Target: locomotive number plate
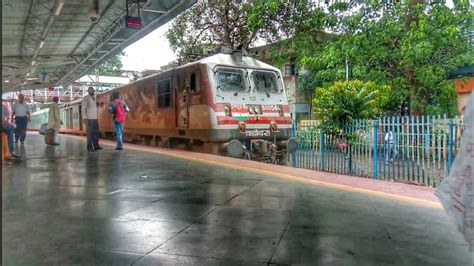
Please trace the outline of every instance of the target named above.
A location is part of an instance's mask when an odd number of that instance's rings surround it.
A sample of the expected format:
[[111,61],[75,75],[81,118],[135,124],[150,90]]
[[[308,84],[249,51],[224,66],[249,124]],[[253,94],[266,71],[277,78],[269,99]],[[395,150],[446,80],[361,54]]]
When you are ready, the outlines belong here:
[[251,137],[259,137],[270,136],[270,130],[246,130],[245,133],[246,136]]

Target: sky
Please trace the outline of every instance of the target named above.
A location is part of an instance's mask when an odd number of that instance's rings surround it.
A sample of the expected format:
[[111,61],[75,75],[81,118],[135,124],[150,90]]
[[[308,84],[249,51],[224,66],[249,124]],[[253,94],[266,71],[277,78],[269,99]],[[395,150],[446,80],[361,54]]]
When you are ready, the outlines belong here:
[[124,49],[125,55],[122,59],[123,70],[141,71],[146,69],[149,70],[158,70],[161,66],[166,65],[177,58],[169,46],[169,42],[164,35],[172,21],[170,21],[133,44]]

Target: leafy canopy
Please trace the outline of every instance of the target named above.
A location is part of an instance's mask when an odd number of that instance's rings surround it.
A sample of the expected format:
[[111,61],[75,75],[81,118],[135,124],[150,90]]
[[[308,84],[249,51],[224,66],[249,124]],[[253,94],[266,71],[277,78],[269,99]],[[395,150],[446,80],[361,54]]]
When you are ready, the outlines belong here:
[[[321,1],[301,0],[282,1],[278,0],[256,0],[249,18],[250,29],[258,31],[263,25],[270,30],[258,35],[268,41],[281,40],[276,46],[274,55],[275,61],[282,62],[297,56],[300,69],[310,70],[302,75],[305,84],[311,85],[302,89],[312,91],[315,86],[327,86],[338,80],[345,79],[346,61],[352,66],[352,78],[384,85],[392,87],[389,104],[385,107],[387,112],[397,112],[401,104],[409,103],[413,112],[431,114],[446,113],[452,116],[456,111],[456,96],[453,83],[447,79],[447,73],[457,67],[474,61],[468,55],[469,48],[467,31],[472,30],[473,15],[468,0],[455,1],[455,6],[452,10],[440,1],[388,1],[393,3],[380,4],[378,0],[370,3],[337,3],[329,6],[321,5]],[[331,33],[329,40],[323,32]]]
[[173,22],[165,35],[169,42],[172,50],[182,58],[186,59],[191,57],[192,55],[201,54],[208,49],[219,45],[231,47],[236,47],[240,46],[244,49],[248,48],[256,39],[256,33],[250,32],[247,22],[247,18],[251,5],[246,3],[238,4],[233,1],[199,1],[195,5],[177,17]]
[[328,86],[316,88],[313,102],[315,107],[315,113],[321,121],[320,126],[325,132],[334,134],[343,129],[343,125],[350,123],[357,119],[368,119],[380,114],[385,104],[387,103],[390,89],[387,85],[379,85],[370,81],[366,82],[358,80],[352,80],[350,81],[337,81],[333,84]]
[[451,116],[456,113],[456,94],[453,83],[447,79],[447,73],[454,69],[467,63],[473,63],[473,58],[468,56],[470,49],[467,33],[472,30],[473,18],[469,0],[454,0],[454,8],[450,9],[441,1],[408,0],[404,1],[353,1],[341,2],[328,5],[318,0],[254,0],[251,4],[234,1],[200,1],[175,19],[166,35],[174,52],[185,59],[217,45],[248,48],[259,38],[273,44],[273,62],[280,64],[296,57],[301,72],[299,88],[308,91],[313,91],[315,87],[327,87],[337,81],[346,78],[346,62],[351,66],[352,78],[363,81],[370,81],[391,87],[388,104],[384,108],[385,113],[398,113],[401,105],[409,105],[413,113],[424,113],[431,114],[446,113]]
[[96,74],[104,76],[120,76],[122,72],[122,68],[123,64],[122,65],[121,57],[125,54],[122,52],[118,54],[114,56],[113,56],[107,60],[98,67],[96,72],[90,73],[92,74]]

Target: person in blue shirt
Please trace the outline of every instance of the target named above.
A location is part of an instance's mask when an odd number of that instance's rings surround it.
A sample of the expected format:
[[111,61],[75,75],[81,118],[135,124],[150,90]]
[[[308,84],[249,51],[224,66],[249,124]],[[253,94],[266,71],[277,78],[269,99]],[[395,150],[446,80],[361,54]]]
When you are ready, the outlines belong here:
[[7,135],[8,146],[10,154],[10,157],[6,157],[9,159],[14,159],[19,158],[21,157],[15,154],[14,143],[14,135],[15,127],[14,125],[10,123],[10,112],[7,107],[3,104],[2,105],[2,132],[5,132]]

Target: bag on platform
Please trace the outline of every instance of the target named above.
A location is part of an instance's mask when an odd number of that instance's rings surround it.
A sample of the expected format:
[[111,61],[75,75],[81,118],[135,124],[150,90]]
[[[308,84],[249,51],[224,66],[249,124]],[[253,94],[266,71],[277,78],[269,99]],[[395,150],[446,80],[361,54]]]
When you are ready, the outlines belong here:
[[47,129],[45,133],[45,143],[48,145],[53,145],[54,143],[54,129],[49,128],[51,129]]
[[44,135],[45,135],[45,134],[47,127],[48,124],[46,123],[42,124],[41,124],[39,131],[39,134]]

